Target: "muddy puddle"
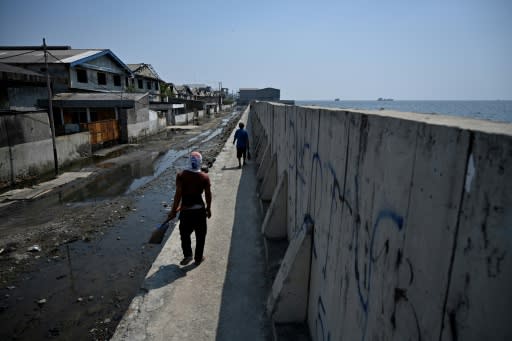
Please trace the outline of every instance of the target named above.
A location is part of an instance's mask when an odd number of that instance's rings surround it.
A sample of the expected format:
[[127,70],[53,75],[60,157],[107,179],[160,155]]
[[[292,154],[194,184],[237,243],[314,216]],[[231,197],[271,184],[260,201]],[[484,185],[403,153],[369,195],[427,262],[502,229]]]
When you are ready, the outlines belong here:
[[[153,162],[149,156],[148,159],[137,160],[128,164],[119,167],[98,176],[90,183],[76,191],[65,195],[63,200],[67,202],[82,202],[103,200],[121,195],[129,194],[147,184],[159,176],[176,163],[176,161],[188,154],[188,150],[172,150],[172,148]],[[109,161],[102,165],[108,167]]]
[[37,270],[24,275],[22,288],[11,287],[1,292],[4,297],[0,310],[5,310],[2,316],[1,340],[19,339],[26,340],[56,339],[61,340],[83,340],[104,339],[112,333],[138,288],[150,266],[160,250],[160,245],[150,245],[146,243],[151,231],[158,223],[158,218],[161,214],[158,203],[169,196],[150,192],[137,202],[137,213],[129,215],[121,222],[109,229],[98,239],[79,241],[62,245],[52,251],[48,258],[41,259],[36,266]]
[[[128,194],[136,190],[149,183],[175,164],[180,159],[188,154],[188,150],[181,150],[177,151],[171,149],[164,155],[154,160],[152,158],[137,160],[128,164],[116,167],[108,171],[94,177],[94,180],[89,182],[83,186],[78,186],[63,190],[57,192],[47,196],[44,200],[28,201],[20,201],[10,209],[9,214],[4,218],[7,220],[0,228],[4,230],[5,226],[29,228],[30,225],[46,223],[56,217],[48,213],[50,208],[63,205],[68,206],[79,206],[83,203],[92,202],[100,202],[109,199]],[[108,166],[109,162],[103,163]],[[181,163],[183,167],[183,161]]]
[[[123,195],[131,197],[133,206],[122,206],[112,205],[112,213],[123,215],[122,219],[96,237],[79,240],[55,247],[48,255],[37,260],[34,268],[20,278],[20,289],[15,286],[0,289],[0,310],[2,321],[0,340],[84,340],[105,339],[112,334],[133,296],[137,294],[140,284],[162,246],[147,244],[148,237],[165,216],[173,188],[162,179],[157,179],[164,171],[173,166],[184,168],[186,161],[183,157],[188,151],[170,151],[149,165],[135,163],[95,179],[92,183],[68,193],[62,192],[42,200],[29,203],[8,215],[12,223],[18,222],[26,228],[54,218],[46,213],[51,208],[60,205],[68,209],[78,209],[90,202],[110,204],[107,199]],[[156,179],[156,184],[134,194],[134,191]],[[32,213],[27,217],[24,213],[28,208]],[[172,232],[174,226],[167,232],[167,238]],[[26,257],[39,257],[32,254]]]

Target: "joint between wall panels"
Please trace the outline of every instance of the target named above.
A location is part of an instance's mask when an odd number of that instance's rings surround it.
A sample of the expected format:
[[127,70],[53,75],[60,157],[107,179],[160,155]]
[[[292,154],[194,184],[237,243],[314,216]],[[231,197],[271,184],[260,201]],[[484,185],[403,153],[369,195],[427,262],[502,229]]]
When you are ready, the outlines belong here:
[[[438,340],[441,341],[442,340],[443,332],[445,327],[445,319],[448,301],[452,279],[455,257],[457,246],[459,230],[460,226],[460,222],[463,209],[463,205],[465,190],[465,186],[462,186],[459,200],[459,204],[456,225],[454,233],[454,238],[452,248],[452,252],[450,258],[450,262],[448,272],[448,278],[442,312],[441,317],[441,326]],[[475,137],[474,132],[470,131],[469,132],[468,146],[466,154],[464,173],[464,178],[466,178],[468,170],[468,166],[469,160],[472,154]]]
[[[349,161],[350,139],[351,126],[350,122],[350,118],[348,113],[346,113],[347,118],[346,123],[347,121],[348,126],[346,130],[346,144],[345,159],[345,163],[343,181],[342,196],[343,194],[342,208],[342,212],[347,201],[345,197],[345,193],[347,178],[347,174]],[[350,209],[351,211],[351,206]]]

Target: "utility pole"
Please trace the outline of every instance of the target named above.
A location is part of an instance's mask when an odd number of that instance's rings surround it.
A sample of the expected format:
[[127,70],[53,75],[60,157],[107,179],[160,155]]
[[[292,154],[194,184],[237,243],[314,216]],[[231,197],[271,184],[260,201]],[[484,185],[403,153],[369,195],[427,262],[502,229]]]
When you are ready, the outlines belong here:
[[219,99],[218,97],[219,110],[223,109],[222,108],[222,82],[219,82]]
[[54,160],[55,176],[59,175],[58,174],[58,160],[56,147],[55,134],[55,129],[53,113],[52,100],[52,94],[47,59],[47,47],[46,43],[45,38],[43,38],[44,58],[45,62],[46,76],[47,81],[48,101],[48,112],[50,124],[52,139],[53,150]]

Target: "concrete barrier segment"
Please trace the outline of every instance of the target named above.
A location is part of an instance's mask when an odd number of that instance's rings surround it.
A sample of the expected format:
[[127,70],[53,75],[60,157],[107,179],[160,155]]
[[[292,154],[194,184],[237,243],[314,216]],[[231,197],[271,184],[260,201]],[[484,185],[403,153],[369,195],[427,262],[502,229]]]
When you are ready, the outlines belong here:
[[262,135],[261,139],[259,141],[255,151],[255,159],[258,164],[259,164],[262,162],[262,158],[265,151],[268,147],[269,146],[268,141],[268,139],[266,135]]
[[272,318],[273,323],[301,323],[306,320],[307,304],[311,256],[312,242],[313,224],[310,219],[305,219],[300,229],[298,229],[291,240],[275,279],[267,303],[267,311]]
[[287,177],[287,172],[285,172],[280,175],[278,184],[273,194],[271,202],[264,219],[262,226],[262,232],[265,237],[271,239],[287,239],[287,186],[288,182]]
[[270,149],[268,146],[263,153],[262,155],[263,155],[259,163],[259,165],[257,173],[257,177],[258,181],[259,181],[263,180],[270,166],[271,160],[271,154]]
[[264,131],[258,118],[256,114],[251,114],[249,118],[248,125],[251,128],[249,132],[252,142],[253,147],[255,148],[259,143],[264,133]]
[[277,184],[277,160],[276,156],[273,156],[270,166],[267,171],[264,178],[260,188],[260,199],[263,201],[271,201],[274,190]]
[[458,231],[456,237],[451,278],[444,316],[443,328],[440,340],[452,340],[456,337],[460,340],[512,340],[512,326],[510,322],[510,304],[512,300],[512,258],[511,254],[512,242],[512,181],[512,136],[506,137],[476,132],[472,137],[466,164],[466,172]]
[[[506,318],[512,293],[507,287],[512,281],[510,248],[512,217],[506,207],[512,206],[512,164],[512,125],[437,115],[420,115],[411,113],[334,110],[297,107],[286,110],[286,123],[271,116],[279,112],[266,103],[256,103],[255,110],[263,129],[277,146],[271,146],[279,161],[288,160],[287,234],[294,237],[304,215],[314,216],[316,224],[311,257],[307,320],[313,340],[422,339],[450,340],[512,339],[512,329]],[[269,312],[278,317],[287,295],[280,295],[277,282],[268,303]],[[279,271],[281,279],[289,261],[285,260]],[[276,174],[281,174],[282,168],[278,165]],[[294,282],[291,274],[286,281]]]

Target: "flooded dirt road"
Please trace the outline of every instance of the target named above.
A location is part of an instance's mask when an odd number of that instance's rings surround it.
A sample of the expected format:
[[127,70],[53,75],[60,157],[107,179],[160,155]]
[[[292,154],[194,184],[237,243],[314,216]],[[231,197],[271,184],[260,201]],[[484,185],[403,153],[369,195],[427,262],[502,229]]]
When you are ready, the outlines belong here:
[[205,164],[213,161],[239,120],[240,112],[230,111],[218,115],[192,130],[168,131],[131,148],[117,157],[89,162],[79,170],[94,172],[89,178],[71,183],[35,201],[20,201],[0,210],[0,340],[108,340],[143,280],[150,266],[161,249],[160,245],[146,244],[151,232],[165,217],[172,199],[176,172],[186,167],[188,153],[193,149],[201,150]]

